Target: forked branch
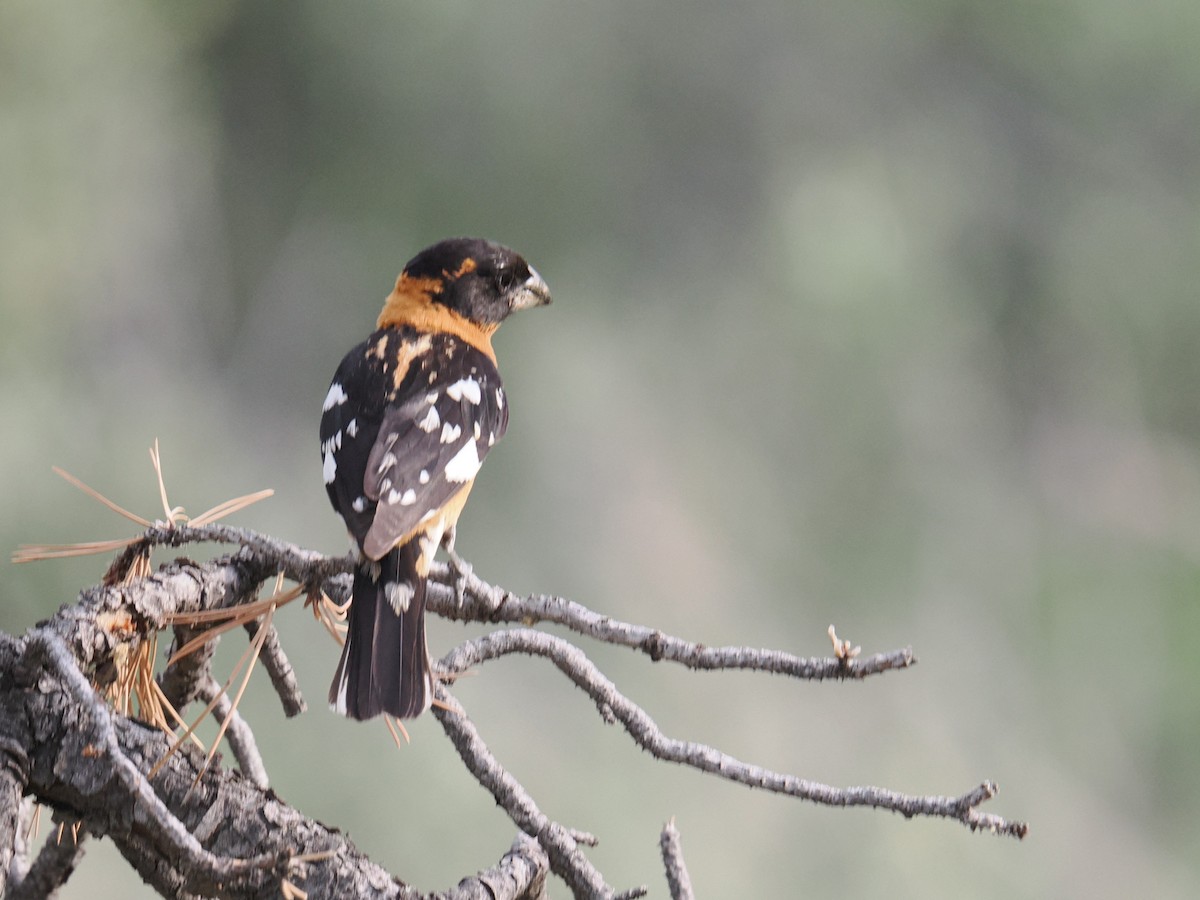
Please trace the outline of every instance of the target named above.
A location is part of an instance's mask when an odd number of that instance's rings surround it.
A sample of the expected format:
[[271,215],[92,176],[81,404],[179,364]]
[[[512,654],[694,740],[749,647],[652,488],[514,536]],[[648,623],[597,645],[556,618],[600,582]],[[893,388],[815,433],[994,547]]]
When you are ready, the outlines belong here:
[[1028,826],[978,811],[978,805],[994,796],[997,788],[988,781],[957,797],[908,795],[873,786],[839,788],[751,765],[709,746],[667,737],[642,708],[624,696],[581,650],[562,638],[532,629],[516,628],[493,632],[461,644],[442,659],[439,666],[444,674],[453,677],[484,663],[513,653],[544,657],[591,698],[605,721],[619,721],[637,744],[658,759],[684,765],[733,782],[830,806],[867,806],[893,811],[908,817],[923,816],[957,819],[971,828],[1023,838]]
[[[266,535],[224,525],[151,524],[134,538],[112,543],[124,548],[104,581],[21,639],[0,634],[0,786],[3,798],[29,793],[85,823],[82,832],[111,837],[147,880],[166,895],[199,896],[219,886],[224,896],[252,896],[270,888],[293,898],[322,885],[312,896],[341,895],[381,896],[419,896],[359,854],[343,836],[301,815],[266,790],[267,772],[250,727],[210,670],[217,630],[243,625],[289,716],[305,708],[294,674],[270,621],[278,606],[299,593],[315,601],[332,631],[331,610],[347,598],[352,561],[347,557],[327,557]],[[876,807],[911,817],[949,817],[975,830],[1024,837],[1027,826],[978,810],[997,790],[989,781],[959,796],[913,796],[877,787],[833,787],[746,763],[709,746],[664,735],[647,712],[627,698],[578,645],[530,627],[510,627],[464,642],[441,659],[438,670],[447,680],[504,655],[523,654],[544,658],[589,695],[605,722],[620,723],[635,742],[658,758],[738,783],[825,805]],[[912,666],[916,661],[908,648],[860,657],[843,641],[829,657],[804,657],[769,649],[702,646],[635,623],[618,621],[561,597],[516,595],[478,579],[469,568],[437,565],[428,594],[429,610],[455,620],[499,624],[551,622],[592,640],[628,647],[651,658],[696,669],[743,669],[802,679],[861,679]],[[646,888],[617,893],[588,859],[585,848],[596,840],[553,821],[492,754],[456,699],[440,684],[435,714],[468,768],[524,834],[497,865],[440,896],[543,897],[547,869],[562,878],[578,897],[639,897]],[[122,660],[147,658],[146,643],[173,627],[172,663],[151,682],[167,706],[203,701],[220,714],[244,778],[216,764],[207,771],[203,753],[161,730],[143,727],[111,708],[102,696],[129,696]],[[0,859],[17,897],[25,870],[66,878],[78,855],[45,852],[32,867],[16,868],[15,817],[0,817]],[[234,552],[203,563],[175,560],[146,575],[152,550],[205,542],[232,544]],[[661,839],[672,897],[691,896],[677,832],[669,825]],[[65,780],[51,761],[63,752],[74,753],[75,768]],[[262,586],[281,578],[297,588],[261,599]]]

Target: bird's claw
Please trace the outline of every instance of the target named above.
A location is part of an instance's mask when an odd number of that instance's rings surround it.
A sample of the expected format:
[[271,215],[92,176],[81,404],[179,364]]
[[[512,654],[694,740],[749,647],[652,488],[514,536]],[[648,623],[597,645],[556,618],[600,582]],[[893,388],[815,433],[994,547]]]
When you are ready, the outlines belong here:
[[460,610],[465,607],[467,587],[470,580],[473,576],[473,566],[455,552],[452,546],[445,548],[450,566],[455,574],[455,601]]

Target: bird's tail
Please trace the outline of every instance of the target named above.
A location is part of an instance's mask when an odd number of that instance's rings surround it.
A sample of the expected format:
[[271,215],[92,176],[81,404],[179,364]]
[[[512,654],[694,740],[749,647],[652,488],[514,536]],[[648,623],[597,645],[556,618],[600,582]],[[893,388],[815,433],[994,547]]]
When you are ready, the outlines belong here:
[[401,719],[415,717],[428,709],[432,700],[432,677],[427,653],[424,620],[426,593],[426,578],[418,574],[419,541],[415,540],[392,550],[377,562],[366,560],[355,569],[346,640],[328,697],[333,711],[360,720],[369,719],[384,711]]

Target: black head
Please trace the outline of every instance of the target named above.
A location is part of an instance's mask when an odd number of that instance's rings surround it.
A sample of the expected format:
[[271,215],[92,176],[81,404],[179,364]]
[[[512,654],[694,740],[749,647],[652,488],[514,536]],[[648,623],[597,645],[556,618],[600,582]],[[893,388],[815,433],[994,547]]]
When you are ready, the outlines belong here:
[[427,286],[432,300],[481,325],[497,325],[513,312],[550,303],[549,289],[538,273],[517,253],[497,243],[478,238],[450,238],[426,248],[406,264],[402,277]]

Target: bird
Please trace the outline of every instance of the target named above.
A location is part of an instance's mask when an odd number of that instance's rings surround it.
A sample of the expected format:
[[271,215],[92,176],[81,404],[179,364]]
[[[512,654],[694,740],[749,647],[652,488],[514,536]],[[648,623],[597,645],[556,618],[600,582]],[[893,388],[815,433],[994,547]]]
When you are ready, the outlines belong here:
[[330,502],[346,526],[356,556],[345,641],[329,693],[329,704],[336,713],[366,721],[384,712],[400,719],[417,717],[432,705],[433,679],[426,643],[424,619],[428,573],[439,545],[453,553],[455,529],[483,459],[504,434],[508,423],[508,400],[498,372],[492,338],[500,324],[514,312],[550,304],[550,292],[543,278],[517,252],[484,238],[446,238],[419,252],[404,266],[377,319],[375,332],[345,355],[331,382],[323,404],[320,433],[323,476]]

